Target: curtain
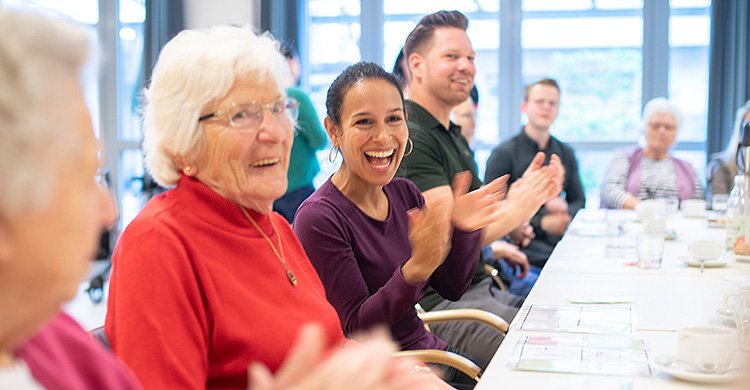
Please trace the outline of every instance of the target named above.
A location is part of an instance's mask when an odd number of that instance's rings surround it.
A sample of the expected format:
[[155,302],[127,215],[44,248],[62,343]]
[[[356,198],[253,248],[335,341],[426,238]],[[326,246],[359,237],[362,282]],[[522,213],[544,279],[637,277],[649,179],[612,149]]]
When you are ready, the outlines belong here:
[[750,32],[750,6],[746,0],[713,0],[711,7],[711,24],[708,111],[708,153],[714,153],[723,149],[731,136],[732,132],[737,130],[732,128],[736,110],[750,98],[750,78],[748,78],[748,69],[750,69],[750,53],[748,49]]
[[298,42],[299,20],[298,22],[299,8],[302,6],[306,6],[306,2],[298,2],[295,0],[261,0],[261,20],[260,31],[269,31],[279,41],[290,45],[299,52]]
[[[132,96],[135,101],[132,107],[139,107],[138,101],[141,97],[141,92],[146,86],[158,58],[159,52],[164,45],[179,32],[184,29],[184,0],[145,0],[146,15],[145,20],[144,48],[139,79],[135,86],[136,90]],[[148,199],[164,190],[146,172],[142,178],[142,191]]]
[[144,53],[142,71],[143,69],[144,81],[150,79],[150,75],[158,57],[159,52],[164,45],[179,32],[184,28],[184,0],[145,0],[146,11]]

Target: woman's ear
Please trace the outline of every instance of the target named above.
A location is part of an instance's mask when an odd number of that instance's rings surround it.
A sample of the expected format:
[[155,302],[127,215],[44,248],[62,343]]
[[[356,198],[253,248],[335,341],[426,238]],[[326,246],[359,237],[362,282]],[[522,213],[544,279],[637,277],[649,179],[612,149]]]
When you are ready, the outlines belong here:
[[174,158],[174,160],[177,166],[180,167],[181,172],[185,175],[191,177],[195,176],[197,174],[198,170],[196,166],[192,165],[188,162],[182,157],[179,156]]
[[340,136],[340,129],[333,121],[330,117],[326,116],[324,119],[324,126],[329,137],[331,141],[332,145],[337,146],[338,144],[338,140]]

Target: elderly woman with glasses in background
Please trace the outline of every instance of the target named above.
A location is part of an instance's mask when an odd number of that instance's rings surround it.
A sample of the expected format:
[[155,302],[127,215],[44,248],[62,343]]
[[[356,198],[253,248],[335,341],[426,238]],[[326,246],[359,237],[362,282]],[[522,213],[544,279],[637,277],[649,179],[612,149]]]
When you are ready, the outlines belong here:
[[663,98],[656,98],[649,101],[643,108],[643,119],[645,146],[629,148],[618,152],[614,157],[607,171],[601,193],[601,206],[605,208],[634,209],[640,200],[656,198],[703,199],[704,191],[701,183],[694,169],[689,162],[676,158],[669,153],[674,144],[683,120],[682,114],[675,104]]
[[[391,348],[380,348],[387,353],[342,357],[337,353],[339,366],[354,365],[347,380],[341,380],[341,370],[319,371],[282,366],[301,328],[307,323],[319,323],[319,332],[311,337],[319,346],[311,352],[303,350],[298,362],[317,363],[321,356],[315,350],[330,351],[344,340],[337,314],[326,298],[323,286],[285,218],[271,211],[273,202],[286,192],[287,174],[297,102],[284,96],[290,81],[289,69],[274,40],[267,35],[257,35],[248,27],[221,27],[204,30],[182,31],[163,48],[147,91],[144,121],[144,145],[147,168],[159,184],[173,188],[153,198],[127,228],[115,247],[105,330],[114,351],[129,365],[147,388],[246,388],[249,364],[257,375],[259,364],[279,374],[280,385],[301,384],[289,379],[310,373],[329,381],[320,388],[346,387],[356,380],[364,387],[389,388],[390,379],[408,386],[411,367],[389,359]],[[267,371],[256,378],[272,379]]]

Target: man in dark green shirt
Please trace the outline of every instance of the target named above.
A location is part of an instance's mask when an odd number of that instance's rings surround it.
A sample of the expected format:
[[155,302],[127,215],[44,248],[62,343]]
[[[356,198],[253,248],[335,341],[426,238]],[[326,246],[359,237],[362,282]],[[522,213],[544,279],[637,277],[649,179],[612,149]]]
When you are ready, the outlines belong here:
[[[458,11],[441,11],[424,17],[407,38],[404,48],[412,77],[410,85],[411,100],[406,103],[410,136],[414,146],[412,153],[404,157],[398,174],[411,179],[421,190],[428,206],[438,198],[450,196],[453,177],[459,172],[468,171],[472,174],[471,192],[482,185],[477,175],[472,153],[458,126],[450,122],[450,109],[468,98],[475,74],[474,51],[466,31],[468,20]],[[491,223],[483,228],[483,246],[507,234],[517,226],[529,219],[544,202],[559,191],[562,169],[556,157],[550,167],[541,168],[541,159],[534,162],[526,177],[508,192],[502,219]],[[477,262],[478,269],[470,288],[458,302],[450,302],[434,293],[428,294],[422,302],[426,309],[447,309],[470,308],[484,309],[511,321],[523,300],[497,288],[486,274],[478,252],[475,258],[466,260]],[[479,365],[487,365],[502,340],[502,336],[484,325],[475,323],[449,323],[432,327],[433,332],[453,347],[475,359]]]

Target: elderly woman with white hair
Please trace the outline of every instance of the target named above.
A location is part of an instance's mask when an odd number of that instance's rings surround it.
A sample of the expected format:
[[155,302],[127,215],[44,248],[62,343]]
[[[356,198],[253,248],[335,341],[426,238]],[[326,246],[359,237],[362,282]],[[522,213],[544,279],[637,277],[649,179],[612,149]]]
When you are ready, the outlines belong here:
[[686,161],[676,158],[669,153],[674,144],[683,119],[679,109],[671,102],[663,98],[654,98],[644,106],[643,119],[645,146],[627,148],[616,153],[608,169],[601,192],[601,206],[607,208],[634,209],[640,200],[655,198],[703,199],[704,194],[703,187],[693,167]]
[[[412,363],[391,359],[392,345],[369,354],[334,354],[336,369],[310,369],[320,361],[321,350],[328,355],[345,340],[335,309],[329,304],[320,280],[285,218],[272,212],[273,202],[285,193],[297,102],[284,95],[292,77],[277,44],[269,35],[258,35],[248,27],[217,26],[206,30],[185,30],[164,46],[145,94],[144,143],[147,169],[159,184],[173,188],[151,199],[122,235],[114,251],[105,332],[115,353],[133,370],[147,389],[248,388],[248,366],[254,374],[253,389],[261,383],[282,388],[292,385],[314,389],[303,377],[308,374],[326,383],[317,388],[346,388],[355,381],[364,388],[393,388],[392,383],[413,387]],[[301,329],[308,323],[318,324],[318,333],[304,332],[308,344],[294,346]],[[279,375],[275,378],[264,372],[260,365]],[[319,346],[310,349],[310,341]]]
[[61,309],[64,302],[74,297],[95,253],[100,232],[111,225],[115,219],[113,204],[108,192],[97,184],[98,146],[84,99],[79,76],[88,53],[88,40],[84,30],[38,16],[0,8],[0,152],[0,177],[4,178],[0,192],[0,389],[140,389],[132,374]]

